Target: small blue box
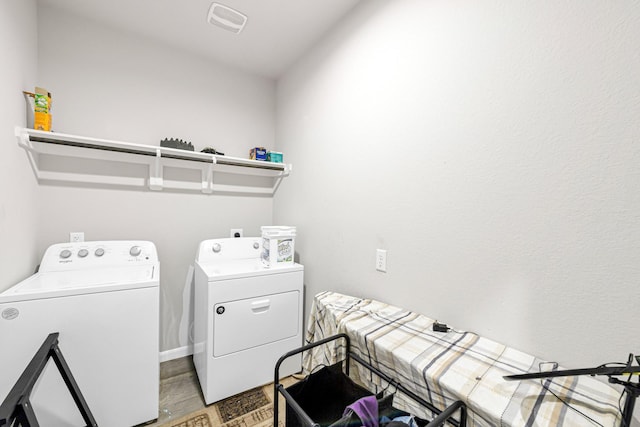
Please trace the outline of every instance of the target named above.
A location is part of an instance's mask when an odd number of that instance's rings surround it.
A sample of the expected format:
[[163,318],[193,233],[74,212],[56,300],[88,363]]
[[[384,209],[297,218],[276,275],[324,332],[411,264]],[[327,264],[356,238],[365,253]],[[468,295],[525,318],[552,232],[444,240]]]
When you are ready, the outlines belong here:
[[255,160],[267,161],[267,152],[265,148],[263,147],[255,147],[250,150],[250,159]]

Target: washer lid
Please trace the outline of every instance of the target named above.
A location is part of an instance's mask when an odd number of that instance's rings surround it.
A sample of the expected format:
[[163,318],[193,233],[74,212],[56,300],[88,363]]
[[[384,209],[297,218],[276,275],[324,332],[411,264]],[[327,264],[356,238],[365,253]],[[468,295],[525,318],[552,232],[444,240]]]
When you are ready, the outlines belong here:
[[278,274],[286,273],[294,271],[301,271],[305,268],[302,265],[295,263],[291,265],[268,268],[264,266],[260,259],[240,259],[236,260],[225,260],[224,262],[208,263],[201,263],[197,261],[195,262],[206,274],[210,281],[231,279],[234,278],[251,277],[263,275]]
[[39,272],[0,294],[0,303],[7,302],[74,295],[158,286],[158,266],[144,265],[140,266],[132,266],[87,270]]

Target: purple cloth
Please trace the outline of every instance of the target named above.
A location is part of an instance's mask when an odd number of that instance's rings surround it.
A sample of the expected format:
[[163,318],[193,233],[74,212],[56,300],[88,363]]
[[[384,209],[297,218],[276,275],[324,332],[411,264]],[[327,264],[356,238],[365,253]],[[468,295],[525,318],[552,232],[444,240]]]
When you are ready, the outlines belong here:
[[347,407],[343,415],[346,415],[349,409],[353,411],[360,419],[364,427],[379,427],[378,414],[378,402],[375,396],[368,396],[360,399]]

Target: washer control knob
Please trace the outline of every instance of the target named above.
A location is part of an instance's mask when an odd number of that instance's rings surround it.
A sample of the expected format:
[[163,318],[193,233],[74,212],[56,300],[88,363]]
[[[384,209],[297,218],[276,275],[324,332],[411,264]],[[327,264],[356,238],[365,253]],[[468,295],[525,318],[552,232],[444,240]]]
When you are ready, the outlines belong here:
[[129,252],[131,256],[137,257],[138,256],[141,254],[142,250],[139,246],[132,246]]
[[259,244],[258,242],[254,242],[253,244],[253,248],[255,249],[259,249]]
[[220,306],[216,308],[216,313],[220,315],[224,313],[225,312],[225,308],[224,306]]
[[212,249],[214,253],[219,253],[221,250],[221,245],[219,243],[215,243],[212,245]]
[[66,250],[61,251],[59,256],[61,257],[59,258],[65,259],[69,258],[71,255],[72,254],[70,250],[64,249]]
[[96,257],[100,257],[104,255],[105,251],[103,248],[97,248],[94,253],[94,254]]
[[87,256],[88,254],[88,250],[86,249],[80,249],[78,253],[78,257],[83,258]]

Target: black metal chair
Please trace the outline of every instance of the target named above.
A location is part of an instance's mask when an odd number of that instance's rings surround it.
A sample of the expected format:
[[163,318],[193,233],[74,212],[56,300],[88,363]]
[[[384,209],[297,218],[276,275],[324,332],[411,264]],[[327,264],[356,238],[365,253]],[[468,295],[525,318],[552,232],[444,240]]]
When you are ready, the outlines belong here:
[[0,406],[0,427],[38,427],[39,423],[31,404],[30,398],[34,385],[44,369],[49,359],[53,359],[75,403],[88,427],[96,427],[97,424],[84,398],[58,345],[59,332],[49,334]]

